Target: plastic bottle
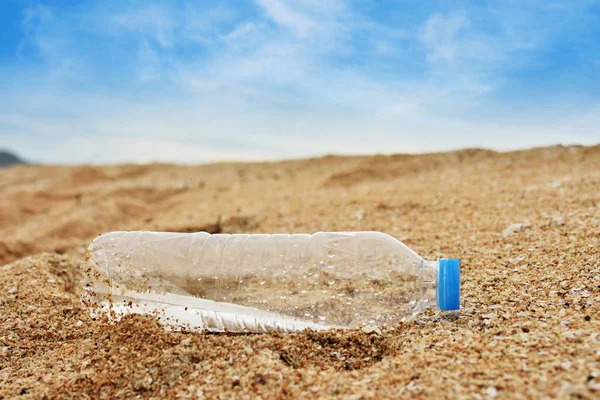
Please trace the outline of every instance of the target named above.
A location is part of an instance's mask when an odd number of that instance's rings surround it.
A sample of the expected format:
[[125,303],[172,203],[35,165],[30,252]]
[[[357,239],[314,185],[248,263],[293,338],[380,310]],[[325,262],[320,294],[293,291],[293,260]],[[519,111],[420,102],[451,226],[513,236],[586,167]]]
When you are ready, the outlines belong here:
[[164,324],[175,329],[245,332],[295,332],[308,328],[319,330],[335,327],[352,327],[364,325],[382,325],[406,320],[427,308],[436,306],[442,310],[459,310],[459,260],[426,261],[395,238],[381,232],[321,232],[313,234],[231,234],[140,232],[112,232],[101,235],[91,243],[86,263],[87,279],[83,296],[85,303],[92,306],[93,313],[106,312],[117,318],[130,312],[156,314]]

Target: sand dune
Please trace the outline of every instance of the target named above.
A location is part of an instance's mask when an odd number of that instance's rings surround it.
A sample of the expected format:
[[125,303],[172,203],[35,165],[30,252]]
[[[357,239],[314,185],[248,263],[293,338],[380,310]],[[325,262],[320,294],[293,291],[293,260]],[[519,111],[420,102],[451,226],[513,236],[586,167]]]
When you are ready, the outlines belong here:
[[[591,399],[600,395],[600,146],[592,147],[556,147],[506,153],[478,150],[422,155],[331,157],[273,163],[226,163],[197,166],[153,165],[91,166],[17,166],[0,169],[0,398],[16,397],[183,398],[286,398],[342,397],[346,398],[455,397],[470,395],[536,398],[578,396]],[[109,230],[142,230],[236,232],[314,232],[324,230],[379,230],[399,238],[426,258],[455,257],[462,259],[462,314],[455,320],[441,318],[431,310],[410,323],[387,327],[380,334],[357,331],[260,335],[194,334],[165,332],[151,317],[131,316],[114,325],[91,319],[79,300],[80,261],[91,238]]]

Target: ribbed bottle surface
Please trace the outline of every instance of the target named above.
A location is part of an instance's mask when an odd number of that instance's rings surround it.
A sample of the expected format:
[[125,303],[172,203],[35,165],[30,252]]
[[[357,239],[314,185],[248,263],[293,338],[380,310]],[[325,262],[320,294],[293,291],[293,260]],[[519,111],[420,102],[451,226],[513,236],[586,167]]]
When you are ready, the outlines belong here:
[[291,321],[302,321],[314,327],[378,325],[400,321],[418,311],[422,295],[419,278],[419,268],[423,259],[392,236],[377,232],[321,232],[313,234],[210,234],[203,232],[190,234],[151,232],[112,232],[99,237],[92,242],[88,261],[89,291],[101,300],[109,294],[113,302],[127,303],[132,312],[136,312],[136,305],[142,307],[151,299],[154,309],[168,309],[192,327],[214,330],[256,330],[241,323],[241,328],[229,329],[227,324],[202,321],[203,309],[215,307],[216,318],[240,318],[240,313],[253,316],[252,324],[262,324],[261,317]]

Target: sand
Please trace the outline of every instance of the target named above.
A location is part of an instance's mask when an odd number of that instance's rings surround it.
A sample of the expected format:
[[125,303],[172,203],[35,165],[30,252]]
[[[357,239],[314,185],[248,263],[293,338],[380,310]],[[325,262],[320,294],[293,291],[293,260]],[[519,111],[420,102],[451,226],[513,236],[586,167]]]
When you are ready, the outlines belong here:
[[[0,169],[0,398],[265,398],[496,398],[600,398],[600,146],[592,147],[556,147],[508,153],[474,150],[415,156],[332,157],[275,163],[180,166],[167,165],[87,167],[25,166]],[[381,328],[294,334],[221,334],[168,332],[151,317],[132,315],[115,324],[91,319],[79,300],[80,264],[90,239],[109,230],[151,230],[267,233],[333,230],[379,230],[397,237],[426,258],[455,257],[462,259],[462,312],[449,318],[430,310],[409,322]]]

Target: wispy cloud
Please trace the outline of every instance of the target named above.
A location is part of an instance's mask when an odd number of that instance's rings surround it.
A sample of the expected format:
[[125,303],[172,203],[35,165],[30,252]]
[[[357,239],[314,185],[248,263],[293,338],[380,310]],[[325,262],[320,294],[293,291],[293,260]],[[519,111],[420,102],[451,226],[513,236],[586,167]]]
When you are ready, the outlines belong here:
[[470,24],[463,11],[446,16],[436,12],[425,21],[421,34],[421,40],[428,51],[427,57],[429,61],[434,63],[443,61],[451,66],[455,63],[459,49],[459,44],[457,41],[457,35]]
[[257,2],[274,22],[283,27],[290,29],[298,36],[303,37],[316,33],[318,26],[318,24],[302,12],[296,11],[289,7],[284,1],[276,0],[257,0]]
[[174,46],[174,39],[175,21],[169,10],[155,4],[151,4],[140,10],[129,11],[115,15],[114,20],[117,24],[125,29],[136,32],[145,37],[149,37],[154,39],[156,43],[162,47],[168,48]]

